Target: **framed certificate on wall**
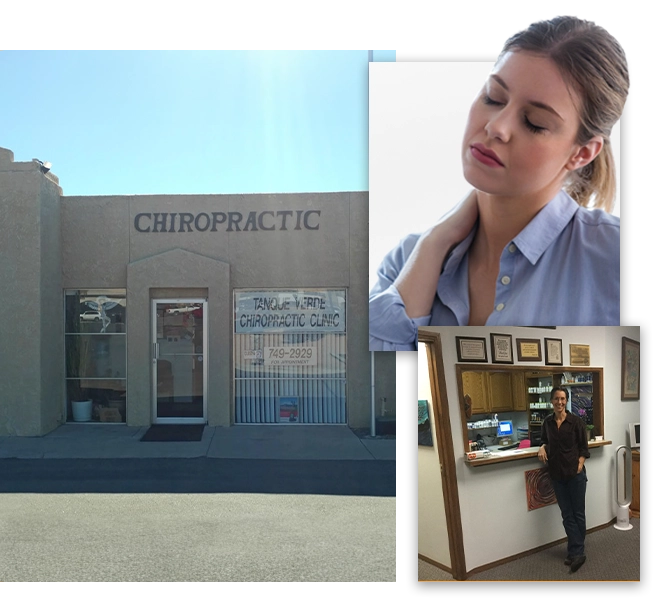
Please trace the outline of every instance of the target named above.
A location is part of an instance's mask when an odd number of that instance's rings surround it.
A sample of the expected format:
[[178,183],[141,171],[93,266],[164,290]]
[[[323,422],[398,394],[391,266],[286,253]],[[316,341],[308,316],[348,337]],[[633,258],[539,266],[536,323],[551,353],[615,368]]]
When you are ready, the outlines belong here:
[[460,362],[488,362],[486,346],[486,338],[464,337],[456,337],[457,351],[457,360]]
[[506,334],[490,333],[491,345],[491,355],[493,363],[513,364],[512,336]]
[[519,338],[516,340],[517,344],[518,361],[541,361],[541,348],[540,339],[527,339]]
[[569,344],[570,352],[570,366],[590,366],[590,345]]
[[545,346],[545,365],[563,365],[562,339],[544,338]]

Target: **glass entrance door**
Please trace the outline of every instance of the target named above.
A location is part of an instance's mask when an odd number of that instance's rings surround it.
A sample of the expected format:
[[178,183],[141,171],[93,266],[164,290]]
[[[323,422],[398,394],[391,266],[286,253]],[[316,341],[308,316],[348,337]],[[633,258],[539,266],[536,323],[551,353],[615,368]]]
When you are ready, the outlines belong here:
[[206,370],[207,338],[207,302],[203,299],[152,300],[152,387],[154,423],[206,423],[206,388],[207,374]]

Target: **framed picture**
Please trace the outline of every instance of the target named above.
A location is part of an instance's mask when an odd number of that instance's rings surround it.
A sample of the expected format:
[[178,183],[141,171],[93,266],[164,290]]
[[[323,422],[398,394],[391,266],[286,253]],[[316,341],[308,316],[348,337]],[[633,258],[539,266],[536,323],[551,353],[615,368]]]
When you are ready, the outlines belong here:
[[517,347],[518,361],[542,361],[540,339],[533,339],[517,338]]
[[545,365],[563,365],[562,339],[544,338],[545,348]]
[[622,400],[640,399],[640,343],[634,340],[622,337],[622,373],[621,377],[622,383]]
[[490,333],[491,347],[491,355],[493,363],[500,363],[513,364],[512,336],[506,334]]
[[300,422],[299,409],[299,397],[282,397],[284,396],[278,398],[278,418],[279,422],[298,423]]
[[429,446],[433,446],[432,436],[428,408],[428,402],[425,400],[418,400],[418,445]]
[[464,337],[456,337],[457,351],[458,362],[488,362],[486,346],[486,338]]
[[570,366],[590,366],[590,345],[569,344],[570,352]]

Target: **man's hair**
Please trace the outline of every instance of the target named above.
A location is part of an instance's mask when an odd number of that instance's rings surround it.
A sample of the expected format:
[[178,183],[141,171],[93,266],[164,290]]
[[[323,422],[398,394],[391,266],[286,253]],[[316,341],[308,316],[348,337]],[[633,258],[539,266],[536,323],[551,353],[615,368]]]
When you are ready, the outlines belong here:
[[604,141],[603,148],[593,161],[569,175],[565,185],[567,192],[582,206],[594,206],[611,212],[616,189],[615,165],[610,142],[611,129],[621,116],[628,93],[629,83],[628,67],[624,51],[615,38],[595,23],[568,16],[562,16],[549,20],[537,22],[508,39],[500,56],[508,52],[526,51],[548,58],[553,61],[563,75],[564,79],[580,96],[580,124],[576,141],[581,147],[595,136],[602,136]]

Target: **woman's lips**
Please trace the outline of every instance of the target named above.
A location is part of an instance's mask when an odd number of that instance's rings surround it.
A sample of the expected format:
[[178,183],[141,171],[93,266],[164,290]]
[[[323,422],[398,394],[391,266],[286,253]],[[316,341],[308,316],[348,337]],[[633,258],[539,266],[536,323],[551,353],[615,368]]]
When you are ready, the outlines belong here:
[[478,143],[470,145],[470,151],[473,157],[480,162],[488,166],[495,167],[504,167],[504,165],[495,152],[489,149],[482,144]]

